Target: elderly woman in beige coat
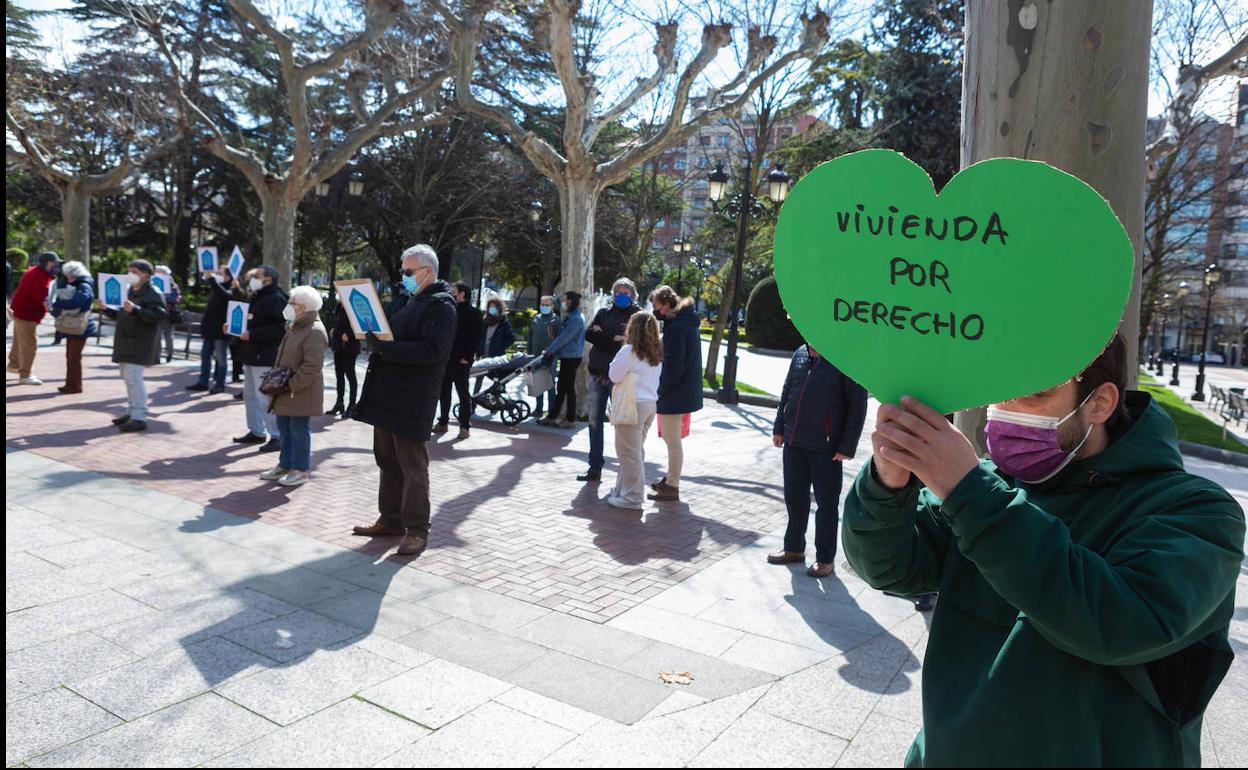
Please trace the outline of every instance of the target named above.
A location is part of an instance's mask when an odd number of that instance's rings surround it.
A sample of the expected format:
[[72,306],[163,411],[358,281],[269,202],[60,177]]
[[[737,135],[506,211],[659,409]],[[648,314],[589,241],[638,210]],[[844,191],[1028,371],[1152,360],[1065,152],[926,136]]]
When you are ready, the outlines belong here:
[[277,354],[274,369],[290,369],[289,391],[271,397],[270,410],[276,415],[280,438],[280,453],[277,466],[261,475],[262,479],[290,487],[302,485],[309,480],[311,453],[310,417],[322,414],[324,386],[322,371],[328,343],[326,329],[317,317],[323,301],[321,295],[312,286],[299,286],[292,290],[283,313],[287,323],[287,330]]

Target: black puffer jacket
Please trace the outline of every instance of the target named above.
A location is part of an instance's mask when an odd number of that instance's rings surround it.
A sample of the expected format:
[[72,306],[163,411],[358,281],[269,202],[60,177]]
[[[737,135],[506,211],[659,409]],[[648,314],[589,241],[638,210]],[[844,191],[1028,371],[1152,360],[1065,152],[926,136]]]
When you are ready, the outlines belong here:
[[[339,302],[336,306],[328,336],[329,348],[337,355],[343,355],[358,356],[361,349],[361,343],[355,336],[344,306]],[[348,338],[346,342],[342,339],[344,335]]]
[[825,359],[811,357],[805,344],[795,351],[783,389],[773,429],[773,434],[783,436],[786,445],[803,450],[828,454],[841,453],[849,457],[854,456],[864,426],[867,397],[866,389],[844,374]]
[[226,336],[223,330],[223,326],[226,322],[226,315],[229,302],[233,299],[232,290],[234,283],[234,279],[225,279],[219,282],[213,279],[202,282],[208,294],[207,302],[201,324],[201,336],[207,340],[215,340],[222,339]]
[[457,318],[457,325],[450,358],[454,362],[464,359],[471,363],[477,356],[479,340],[482,334],[483,321],[480,312],[468,302],[462,302],[456,304]]
[[276,284],[271,284],[262,288],[253,296],[249,305],[250,318],[247,327],[249,339],[240,341],[237,350],[237,358],[245,365],[267,367],[274,366],[278,349],[286,330],[286,322],[282,313],[288,301],[286,293]]
[[135,308],[133,312],[122,310],[109,310],[108,315],[116,319],[116,327],[112,358],[113,362],[147,366],[159,363],[159,347],[158,336],[160,323],[166,318],[167,312],[164,296],[148,282],[139,287],[130,289],[127,296]]
[[[610,364],[624,343],[615,340],[615,336],[623,336],[629,319],[641,309],[635,303],[622,310],[613,304],[609,307],[600,309],[587,327],[585,338],[592,346],[589,357],[588,366],[589,374],[607,378]],[[600,327],[601,331],[593,331],[594,326]]]
[[381,343],[370,357],[366,376],[354,418],[412,441],[428,441],[438,405],[442,380],[456,331],[456,307],[447,282],[437,281],[415,297],[401,296],[387,308],[387,315],[395,340]]

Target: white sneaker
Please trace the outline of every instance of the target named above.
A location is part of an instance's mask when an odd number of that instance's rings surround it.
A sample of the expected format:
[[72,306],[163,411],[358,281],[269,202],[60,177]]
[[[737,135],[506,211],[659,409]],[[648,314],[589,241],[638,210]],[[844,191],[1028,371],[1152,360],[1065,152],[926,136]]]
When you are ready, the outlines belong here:
[[278,480],[288,473],[288,469],[276,465],[275,467],[260,474],[259,478],[263,480],[270,481]]
[[606,498],[606,502],[613,507],[629,510],[643,510],[643,506],[630,503],[624,499],[613,495],[611,495]]
[[293,487],[301,485],[305,483],[309,480],[309,473],[305,471],[301,471],[291,470],[278,480],[278,484],[288,487]]
[[44,382],[34,375],[31,375],[26,377],[20,378],[19,383],[21,385],[42,385]]

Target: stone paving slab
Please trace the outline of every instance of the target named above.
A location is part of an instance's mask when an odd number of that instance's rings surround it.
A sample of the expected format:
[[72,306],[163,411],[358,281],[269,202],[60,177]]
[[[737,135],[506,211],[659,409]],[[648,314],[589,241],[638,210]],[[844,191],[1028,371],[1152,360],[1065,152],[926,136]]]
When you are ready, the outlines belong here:
[[29,760],[33,757],[122,723],[119,718],[78,695],[64,688],[57,688],[37,695],[6,704],[6,766]]

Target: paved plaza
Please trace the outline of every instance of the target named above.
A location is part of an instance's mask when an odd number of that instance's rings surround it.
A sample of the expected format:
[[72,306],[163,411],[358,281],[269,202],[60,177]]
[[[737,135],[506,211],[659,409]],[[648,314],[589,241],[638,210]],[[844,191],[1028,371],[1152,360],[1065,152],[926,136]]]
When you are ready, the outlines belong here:
[[[767,566],[763,556],[778,548],[784,520],[779,451],[770,446],[771,409],[711,405],[694,416],[680,504],[651,504],[643,514],[614,510],[601,501],[615,472],[609,463],[603,487],[576,484],[587,450],[586,433],[484,422],[463,442],[446,435],[430,447],[434,527],[427,552],[416,559],[396,557],[392,544],[350,537],[350,526],[374,519],[377,478],[368,425],[314,418],[312,483],[291,491],[256,479],[275,459],[229,442],[245,430],[242,404],[229,397],[186,394],[198,362],[155,367],[148,372],[154,407],[148,433],[123,436],[107,423],[124,404],[124,388],[104,348],[87,347],[82,395],[62,396],[63,350],[41,346],[36,367],[46,386],[6,388],[6,765],[39,766],[898,766],[921,722],[920,683],[928,621],[908,601],[876,593],[841,566],[831,579],[809,579],[801,568]],[[1205,717],[1205,765],[1248,766],[1243,730],[1248,714],[1248,571],[1241,571],[1232,642],[1239,656]],[[1192,457],[1187,467],[1226,486],[1248,508],[1248,472]],[[786,362],[743,355],[741,380],[775,393]],[[647,445],[650,476],[660,476],[664,445],[653,436]],[[847,480],[868,456],[865,437]]]

